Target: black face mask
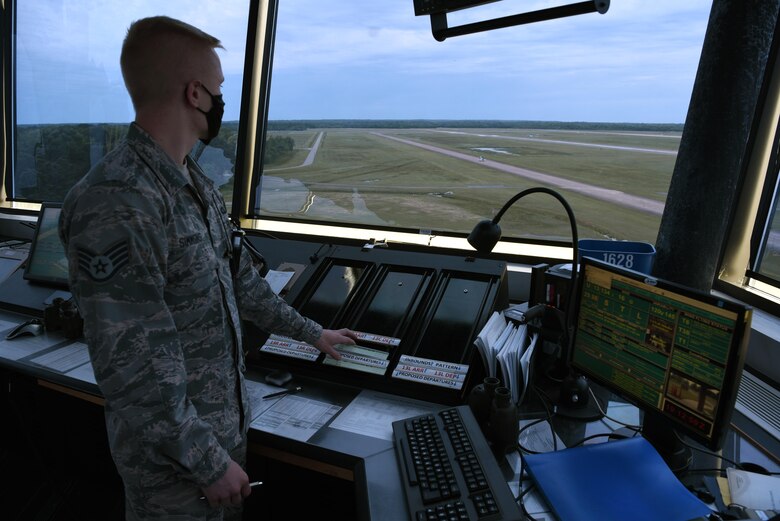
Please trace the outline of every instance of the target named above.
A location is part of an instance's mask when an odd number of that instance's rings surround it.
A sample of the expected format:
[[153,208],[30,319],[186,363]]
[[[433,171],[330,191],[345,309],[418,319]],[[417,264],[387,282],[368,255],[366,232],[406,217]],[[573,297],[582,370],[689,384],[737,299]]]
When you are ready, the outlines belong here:
[[200,140],[206,145],[208,145],[212,139],[218,135],[221,125],[225,104],[221,95],[213,95],[205,86],[201,84],[204,90],[211,96],[212,106],[207,112],[197,107],[196,108],[205,115],[207,122],[207,137]]

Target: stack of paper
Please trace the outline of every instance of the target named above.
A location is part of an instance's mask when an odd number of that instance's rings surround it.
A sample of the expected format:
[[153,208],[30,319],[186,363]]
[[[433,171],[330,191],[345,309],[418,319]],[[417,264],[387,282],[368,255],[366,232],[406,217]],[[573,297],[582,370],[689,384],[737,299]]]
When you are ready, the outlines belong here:
[[487,375],[494,377],[496,376],[496,356],[498,352],[499,339],[504,337],[504,333],[509,331],[509,325],[502,312],[494,312],[478,335],[474,342],[482,358]]
[[776,512],[780,511],[780,478],[774,476],[761,474],[728,467],[727,472],[727,478],[731,499],[731,503],[754,510],[771,511]]
[[497,358],[505,385],[510,389],[513,402],[519,405],[524,398],[530,376],[530,363],[537,341],[537,334],[531,335],[530,343],[526,342],[528,336],[526,325],[516,326],[514,334],[498,353]]
[[523,399],[529,378],[531,358],[536,344],[536,335],[531,335],[530,342],[527,326],[508,321],[502,312],[494,312],[475,340],[475,344],[480,352],[486,372],[489,376],[498,377],[511,392],[513,402],[519,404]]

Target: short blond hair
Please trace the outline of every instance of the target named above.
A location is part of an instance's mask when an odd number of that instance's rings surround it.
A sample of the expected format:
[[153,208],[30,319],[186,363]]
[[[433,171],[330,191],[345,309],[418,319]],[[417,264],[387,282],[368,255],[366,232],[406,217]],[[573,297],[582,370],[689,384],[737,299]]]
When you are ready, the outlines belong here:
[[120,59],[120,64],[126,87],[136,110],[146,105],[170,100],[191,80],[203,70],[205,52],[224,47],[218,39],[187,23],[165,16],[156,16],[137,20],[130,25],[123,43]]

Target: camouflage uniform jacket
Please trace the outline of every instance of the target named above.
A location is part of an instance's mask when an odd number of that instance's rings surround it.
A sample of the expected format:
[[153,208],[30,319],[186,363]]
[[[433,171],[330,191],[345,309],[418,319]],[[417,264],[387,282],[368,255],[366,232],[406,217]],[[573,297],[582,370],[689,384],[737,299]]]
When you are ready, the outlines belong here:
[[64,201],[59,232],[68,255],[70,286],[85,322],[84,331],[98,387],[105,398],[106,423],[112,455],[123,478],[145,479],[157,472],[175,471],[200,486],[211,484],[225,473],[229,460],[228,452],[245,436],[251,413],[243,377],[244,366],[240,320],[250,320],[263,329],[313,343],[321,335],[321,326],[303,317],[277,296],[255,269],[245,248],[234,284],[230,269],[231,227],[222,196],[194,162],[187,158],[192,183],[146,132],[133,123],[125,140],[73,187]]

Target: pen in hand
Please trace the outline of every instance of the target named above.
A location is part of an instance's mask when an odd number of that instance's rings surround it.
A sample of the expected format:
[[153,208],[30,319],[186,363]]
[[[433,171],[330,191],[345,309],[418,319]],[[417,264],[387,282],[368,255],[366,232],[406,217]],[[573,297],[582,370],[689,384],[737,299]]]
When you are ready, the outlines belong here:
[[[250,482],[249,484],[250,488],[253,488],[257,486],[262,485],[263,482],[261,481],[256,481],[254,482]],[[200,496],[199,500],[205,500],[207,499],[206,496]]]
[[263,396],[262,399],[268,399],[281,396],[288,394],[292,394],[301,391],[302,388],[300,386],[296,386],[295,388],[287,389],[269,394]]

